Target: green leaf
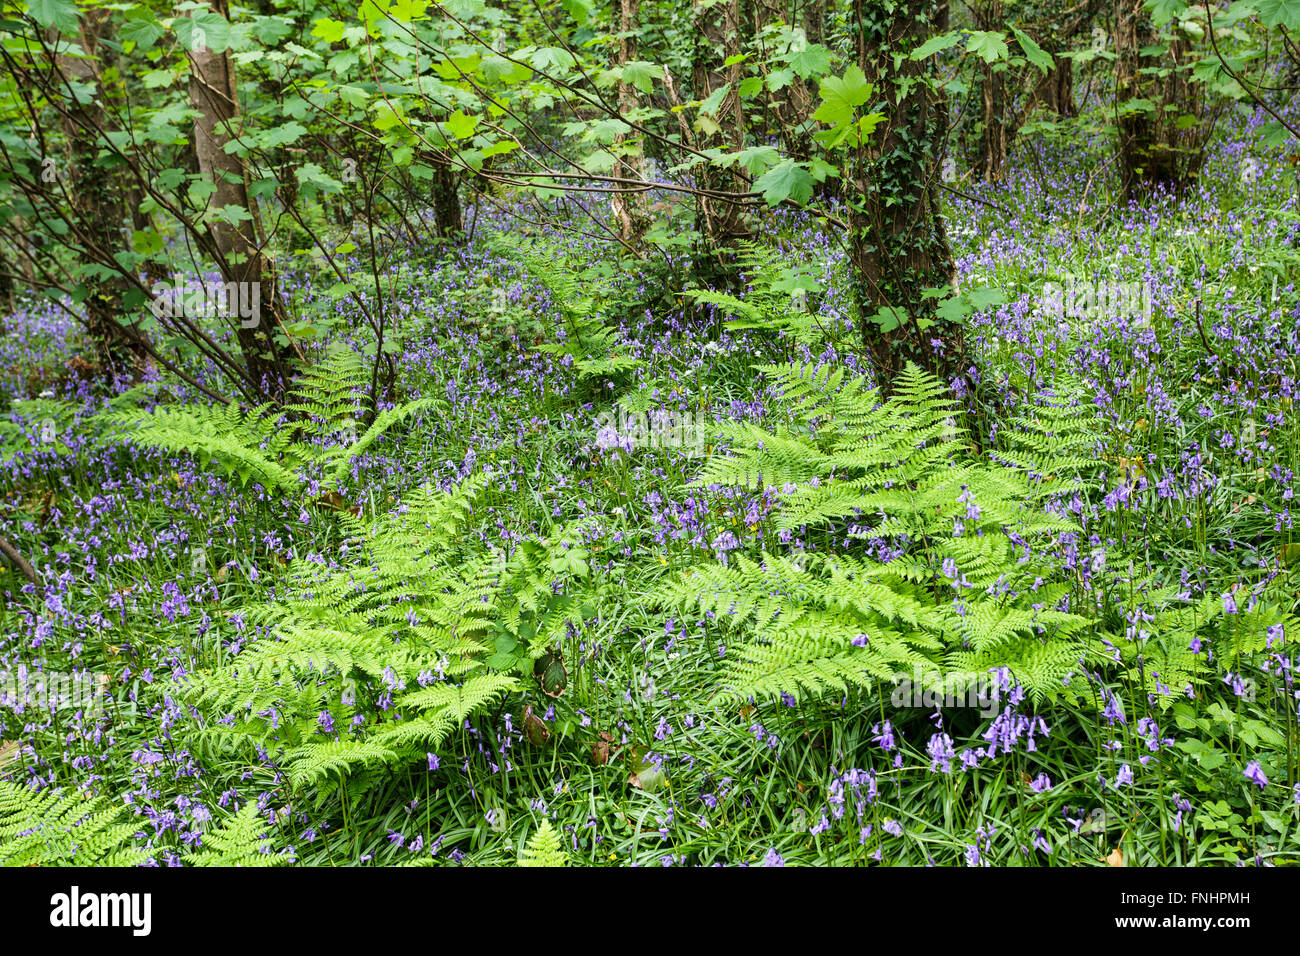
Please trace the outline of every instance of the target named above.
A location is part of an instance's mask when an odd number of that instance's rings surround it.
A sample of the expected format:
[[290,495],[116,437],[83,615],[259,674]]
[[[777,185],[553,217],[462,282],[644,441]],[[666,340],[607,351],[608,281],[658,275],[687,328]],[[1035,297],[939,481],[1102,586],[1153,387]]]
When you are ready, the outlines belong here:
[[1300,30],[1300,0],[1257,0],[1257,7],[1260,19],[1263,24],[1270,27],[1280,27],[1290,31]]
[[641,92],[648,94],[652,92],[654,82],[661,74],[661,69],[654,64],[642,61],[633,61],[623,65],[621,76],[622,82],[629,84]]
[[62,33],[76,33],[79,26],[79,18],[76,4],[70,0],[28,0],[27,10],[32,19],[44,27],[54,26]]
[[751,177],[760,175],[765,171],[780,161],[780,153],[773,146],[752,146],[741,150],[728,156],[729,164],[734,163],[745,169]]
[[830,68],[831,57],[830,50],[821,44],[809,44],[797,52],[793,52],[789,59],[790,65],[794,72],[803,79],[807,79],[814,75],[825,74]]
[[762,192],[763,198],[771,208],[788,199],[802,205],[811,198],[815,180],[804,164],[798,163],[791,160],[786,160],[771,169],[754,182],[754,188]]
[[132,42],[141,50],[148,50],[160,39],[164,36],[164,29],[154,20],[147,17],[128,17],[122,25],[119,31],[120,38],[125,42]]
[[1045,74],[1053,67],[1053,61],[1051,55],[1047,53],[1029,36],[1020,29],[1013,27],[1012,29],[1017,41],[1028,60]]
[[971,33],[967,41],[966,49],[967,53],[976,53],[987,63],[1007,60],[1009,54],[1009,49],[1004,35],[1000,33],[991,31],[976,31]]
[[850,65],[843,78],[829,77],[822,81],[819,92],[822,100],[821,104],[813,114],[813,118],[833,127],[844,127],[853,121],[855,110],[869,100],[872,94],[872,86],[867,81],[861,69],[856,65]]
[[923,59],[954,46],[961,41],[961,31],[952,31],[931,38],[911,52],[909,59],[916,61]]
[[343,38],[344,23],[328,18],[323,18],[315,21],[311,35],[319,38],[328,43],[340,42]]
[[459,110],[455,110],[443,125],[447,132],[457,139],[465,139],[472,136],[478,125],[480,118],[468,116]]

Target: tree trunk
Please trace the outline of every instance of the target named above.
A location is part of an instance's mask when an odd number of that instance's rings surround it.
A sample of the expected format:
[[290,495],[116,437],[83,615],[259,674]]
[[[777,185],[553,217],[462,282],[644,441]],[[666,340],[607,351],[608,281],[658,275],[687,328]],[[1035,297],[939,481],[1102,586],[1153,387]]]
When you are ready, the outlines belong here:
[[912,62],[907,54],[934,33],[947,31],[948,0],[903,0],[890,9],[871,0],[854,0],[849,21],[860,66],[884,103],[885,118],[847,164],[849,199],[849,253],[855,298],[859,309],[864,347],[872,359],[879,384],[885,391],[910,360],[948,382],[965,373],[966,359],[962,326],[936,315],[934,298],[927,298],[924,292],[952,285],[954,266],[941,211],[938,175],[944,159],[948,119],[945,99],[933,84],[937,71],[934,57]]
[[[612,207],[620,238],[631,253],[638,253],[643,237],[649,228],[650,220],[647,203],[644,192],[629,187],[612,192]],[[620,36],[618,48],[615,54],[615,64],[619,67],[638,59],[639,54],[637,41],[639,0],[614,0],[615,27]],[[631,132],[616,136],[613,146],[614,156],[613,177],[640,181],[645,179],[639,134]],[[617,91],[620,115],[627,116],[639,108],[639,99],[636,88],[631,84],[620,80]]]
[[[105,93],[101,80],[100,40],[110,12],[100,9],[89,9],[80,22],[78,55],[57,54],[54,62],[59,74],[58,86],[66,96],[63,129],[67,147],[66,170],[54,170],[58,174],[66,173],[66,193],[71,202],[71,213],[91,245],[110,257],[124,245],[125,212],[120,184],[109,167],[98,159],[100,132],[111,126],[103,105]],[[123,276],[82,278],[88,294],[84,301],[86,330],[92,339],[102,368],[135,375],[143,368],[147,353],[141,333],[121,320],[124,316],[123,298],[128,286]],[[92,90],[89,100],[81,101],[69,91],[69,84]],[[57,181],[50,188],[61,190]],[[54,40],[61,46],[67,41]]]
[[1061,118],[1071,118],[1077,114],[1073,94],[1073,60],[1067,57],[1058,57],[1045,79],[1045,99],[1048,109]]
[[[225,151],[224,145],[231,140],[239,110],[234,65],[227,51],[215,52],[202,45],[190,52],[191,68],[189,94],[192,106],[201,114],[195,119],[195,155],[202,175],[216,186],[207,206],[212,214],[232,205],[248,213],[236,225],[226,221],[213,221],[208,228],[221,255],[220,266],[224,282],[240,284],[241,293],[259,304],[257,316],[245,318],[234,316],[238,341],[252,379],[262,391],[276,395],[289,379],[289,348],[275,341],[275,331],[285,323],[284,306],[280,299],[274,263],[262,253],[256,227],[258,211],[248,196],[246,173],[242,159]],[[225,0],[212,0],[211,8],[223,16],[228,16]]]
[[13,281],[9,273],[10,264],[0,259],[0,306],[4,307],[8,313],[12,313],[14,309]]
[[[1115,0],[1116,99],[1119,154],[1126,192],[1131,198],[1162,185],[1179,191],[1199,174],[1208,140],[1220,107],[1206,111],[1201,102],[1201,88],[1189,79],[1193,53],[1178,33],[1165,43],[1159,35],[1142,0]],[[1141,53],[1144,47],[1166,47],[1159,55]]]
[[449,242],[459,242],[463,232],[463,214],[458,192],[459,178],[458,172],[447,162],[433,162],[432,198],[434,202],[435,226],[438,237]]
[[[705,100],[727,85],[729,89],[712,115],[702,115],[697,119],[698,147],[729,152],[742,149],[745,141],[745,116],[736,88],[741,78],[741,64],[723,67],[724,62],[741,51],[741,14],[739,0],[722,0],[711,5],[695,0],[693,18],[696,29],[692,68],[692,81],[695,100]],[[743,208],[736,203],[708,196],[696,196],[697,229],[706,247],[701,252],[701,264],[708,263],[714,280],[725,281],[731,273],[729,248],[739,239],[751,236],[751,226]],[[744,171],[700,164],[695,182],[698,189],[714,192],[748,192],[752,186]]]
[[[1005,171],[1008,147],[1006,78],[1005,63],[985,63],[982,68],[981,86],[982,100],[982,123],[977,155],[976,172],[984,181],[991,183],[1001,180]],[[1004,29],[1002,0],[993,0],[975,8],[975,20],[978,30],[999,31]]]

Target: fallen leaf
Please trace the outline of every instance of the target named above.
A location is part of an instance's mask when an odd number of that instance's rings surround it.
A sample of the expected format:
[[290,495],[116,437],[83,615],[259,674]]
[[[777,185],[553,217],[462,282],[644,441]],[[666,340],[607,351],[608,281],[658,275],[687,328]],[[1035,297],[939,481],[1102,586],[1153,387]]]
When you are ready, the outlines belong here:
[[544,721],[534,713],[533,706],[530,704],[525,707],[522,722],[524,734],[531,744],[538,747],[544,746],[549,740],[552,733]]
[[321,509],[349,513],[355,516],[359,514],[360,508],[354,505],[338,493],[334,491],[329,491],[313,500],[312,504]]
[[611,755],[614,738],[604,731],[599,731],[597,740],[591,745],[591,758],[594,765],[601,766],[608,763]]
[[663,788],[667,783],[667,776],[654,762],[646,759],[648,748],[638,747],[633,751],[630,762],[634,764],[634,769],[629,776],[628,784],[647,793],[653,793]]

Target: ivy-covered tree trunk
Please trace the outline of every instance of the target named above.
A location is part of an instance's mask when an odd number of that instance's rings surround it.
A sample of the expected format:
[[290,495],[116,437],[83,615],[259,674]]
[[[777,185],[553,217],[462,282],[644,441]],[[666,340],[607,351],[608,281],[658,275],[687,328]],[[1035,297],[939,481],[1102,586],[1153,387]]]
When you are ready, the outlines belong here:
[[[639,252],[642,239],[649,228],[650,218],[644,192],[631,188],[617,188],[612,194],[612,208],[620,239],[629,251]],[[614,0],[615,28],[620,37],[615,55],[615,65],[621,67],[638,59],[638,26],[639,0]],[[644,180],[644,172],[639,134],[629,133],[616,135],[613,147],[614,155],[613,176],[620,179]],[[628,117],[640,107],[636,86],[620,79],[617,89],[619,113]]]
[[[739,55],[741,47],[741,12],[739,0],[694,0],[693,20],[696,30],[693,53],[692,78],[695,99],[709,102],[712,108],[701,112],[696,121],[697,146],[701,149],[718,149],[726,153],[742,149],[745,142],[745,116],[737,91],[742,74],[739,61],[725,66],[726,61]],[[697,169],[696,184],[703,193],[696,200],[697,229],[706,247],[702,252],[717,272],[726,272],[729,247],[737,240],[750,236],[751,225],[741,205],[710,193],[743,193],[750,190],[751,184],[744,171],[736,168],[725,169],[702,163]]]
[[1220,107],[1206,110],[1202,102],[1202,87],[1191,79],[1190,71],[1196,58],[1186,40],[1178,32],[1167,38],[1161,36],[1142,0],[1115,0],[1116,102],[1119,158],[1126,191],[1131,197],[1161,185],[1180,190],[1197,177],[1204,160],[1206,146]]
[[859,65],[872,85],[885,118],[848,161],[846,170],[849,230],[848,242],[854,294],[861,316],[863,345],[874,364],[878,382],[885,390],[910,360],[949,382],[966,371],[963,327],[936,314],[935,296],[953,283],[954,267],[941,210],[939,182],[947,134],[947,103],[935,83],[937,69],[933,58],[913,62],[908,54],[933,34],[948,29],[947,0],[907,0],[892,4],[855,0],[849,14]]
[[458,192],[459,174],[448,162],[433,162],[433,167],[432,196],[434,207],[436,232],[439,238],[448,242],[459,242],[464,229],[462,209]]
[[[251,294],[255,289],[259,310],[256,320],[234,317],[238,342],[252,380],[260,390],[277,394],[289,380],[291,354],[287,344],[276,342],[276,330],[284,325],[284,307],[279,295],[276,270],[270,259],[263,253],[256,226],[258,212],[248,194],[246,171],[242,158],[225,150],[239,114],[235,67],[227,51],[215,52],[205,45],[197,45],[189,53],[191,66],[189,94],[192,105],[199,113],[194,126],[195,156],[202,176],[213,184],[215,190],[208,200],[208,210],[214,215],[232,207],[243,212],[235,216],[237,223],[222,219],[212,220],[209,231],[220,254],[223,281],[238,283]],[[225,0],[212,0],[211,9],[228,18]]]
[[[64,171],[66,190],[72,216],[87,245],[99,250],[106,257],[114,256],[124,245],[123,221],[125,213],[121,183],[107,162],[99,156],[101,131],[107,132],[111,126],[102,104],[105,93],[101,80],[101,34],[110,14],[104,9],[89,9],[81,19],[76,52],[56,55],[55,62],[61,91],[68,92],[62,125],[67,149]],[[107,276],[83,275],[85,323],[102,367],[124,373],[140,372],[148,356],[142,335],[126,318],[123,300],[128,285],[120,273]],[[55,40],[66,50],[66,40]],[[74,88],[80,95],[70,94]]]

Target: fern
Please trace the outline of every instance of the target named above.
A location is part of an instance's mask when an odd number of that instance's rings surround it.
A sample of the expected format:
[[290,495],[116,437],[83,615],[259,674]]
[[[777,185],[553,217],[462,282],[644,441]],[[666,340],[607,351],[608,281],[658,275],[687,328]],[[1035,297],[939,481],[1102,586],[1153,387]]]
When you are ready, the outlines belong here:
[[137,826],[125,806],[109,806],[104,801],[53,790],[37,791],[0,779],[0,866],[58,865],[67,866],[132,866],[146,863],[147,853],[131,845]]
[[806,292],[817,285],[797,267],[788,266],[789,253],[772,245],[750,240],[740,240],[735,244],[736,265],[744,275],[750,289],[744,299],[719,290],[691,289],[684,292],[698,303],[709,304],[731,317],[726,323],[726,328],[736,331],[751,329],[770,329],[783,331],[801,344],[814,345],[823,335],[817,315],[799,304],[798,291]]
[[[1047,552],[1081,530],[1064,510],[1047,508],[1054,486],[1044,485],[1030,469],[981,459],[972,452],[942,385],[912,365],[900,378],[889,402],[845,372],[786,365],[762,367],[783,395],[775,428],[729,421],[719,428],[733,452],[709,459],[699,483],[774,489],[782,495],[775,526],[830,540],[870,542],[869,553],[733,556],[726,565],[705,561],[658,588],[654,596],[665,607],[708,615],[737,637],[729,646],[718,696],[729,699],[835,693],[876,686],[896,675],[920,672],[937,684],[957,670],[973,677],[1004,666],[1035,699],[1061,692],[1067,676],[1095,650],[1081,634],[1090,620],[1068,608],[1068,583],[1054,578]],[[1067,461],[1036,464],[1050,472],[1063,470]]]
[[[337,488],[345,477],[351,462],[393,427],[432,404],[430,400],[419,400],[379,412],[364,433],[356,434],[357,420],[367,377],[357,354],[341,348],[301,375],[282,410],[296,416],[292,428],[268,403],[245,411],[233,402],[224,407],[164,406],[149,412],[137,408],[104,413],[96,418],[137,444],[170,452],[193,454],[204,466],[212,464],[246,482],[255,480],[267,488],[297,495],[306,489],[309,473],[321,473],[323,488]],[[324,442],[334,435],[343,439],[330,446]]]
[[529,840],[523,852],[519,863],[520,867],[543,867],[547,868],[564,867],[568,865],[568,855],[562,845],[560,835],[552,826],[549,820],[544,818],[536,831]]
[[549,294],[553,304],[563,317],[567,335],[562,342],[544,344],[537,347],[538,351],[569,359],[579,378],[612,377],[641,366],[642,362],[631,355],[616,329],[603,325],[600,310],[604,289],[594,289],[590,278],[565,268],[557,250],[543,248],[541,253],[510,237],[498,236],[492,240],[493,251],[516,260]]
[[407,498],[398,513],[373,524],[344,514],[343,525],[363,556],[355,565],[334,571],[302,560],[289,566],[292,593],[279,601],[247,609],[248,622],[268,628],[272,635],[254,642],[222,669],[198,675],[178,690],[210,717],[199,737],[218,738],[272,751],[297,786],[330,785],[356,774],[421,761],[472,717],[520,686],[520,675],[532,675],[535,662],[564,636],[566,623],[581,622],[586,602],[554,585],[586,580],[586,568],[570,542],[578,529],[563,529],[546,542],[528,542],[506,561],[475,542],[467,531],[486,479],[480,473],[445,493],[426,486]]
[[257,802],[249,801],[218,829],[210,830],[203,835],[201,849],[186,855],[186,861],[189,865],[204,867],[218,866],[229,867],[274,867],[284,864],[284,858],[272,852],[272,843],[266,832],[266,824],[260,817]]

